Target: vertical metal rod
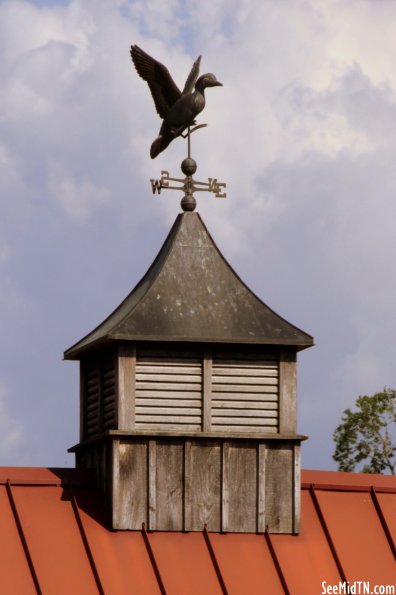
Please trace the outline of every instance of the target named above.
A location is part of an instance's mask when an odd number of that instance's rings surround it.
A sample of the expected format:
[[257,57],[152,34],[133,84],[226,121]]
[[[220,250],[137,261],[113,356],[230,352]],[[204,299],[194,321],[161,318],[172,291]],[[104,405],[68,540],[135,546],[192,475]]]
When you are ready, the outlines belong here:
[[291,595],[287,585],[284,575],[274,548],[270,535],[268,531],[268,527],[267,526],[264,535],[267,544],[273,561],[285,595]]
[[87,537],[82,521],[81,517],[75,497],[71,484],[69,484],[68,488],[69,490],[72,507],[79,530],[84,546],[94,577],[100,595],[105,595],[105,592],[102,586],[100,578],[89,543]]
[[145,545],[156,577],[160,591],[162,595],[166,595],[166,591],[159,570],[154,554],[154,553],[149,540],[145,525],[145,523],[142,523],[142,534]]
[[309,491],[314,504],[315,509],[319,518],[321,525],[326,537],[329,546],[341,578],[345,582],[347,582],[347,578],[336,549],[322,511],[315,491],[314,484],[310,484]]
[[396,547],[394,542],[390,531],[388,526],[379,501],[377,495],[376,491],[374,486],[371,486],[370,493],[377,513],[391,550],[395,559],[396,559]]
[[19,535],[27,561],[34,585],[36,589],[37,595],[42,595],[42,591],[38,579],[34,566],[22,525],[16,505],[11,486],[9,479],[7,479],[6,485],[6,489],[12,511]]
[[224,595],[228,595],[228,591],[225,584],[224,580],[222,576],[220,568],[214,551],[206,525],[205,524],[203,531],[204,538],[211,558],[215,571],[221,587],[222,591]]
[[188,138],[187,136],[188,140],[188,158],[191,158],[191,149],[190,132],[190,127],[188,127]]

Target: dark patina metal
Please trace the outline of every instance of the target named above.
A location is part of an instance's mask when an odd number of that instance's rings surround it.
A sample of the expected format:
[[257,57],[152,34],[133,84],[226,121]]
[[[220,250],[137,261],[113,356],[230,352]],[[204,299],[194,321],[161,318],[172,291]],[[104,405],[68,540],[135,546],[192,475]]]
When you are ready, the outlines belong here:
[[205,108],[205,87],[223,86],[212,73],[206,73],[198,78],[201,56],[195,61],[182,91],[177,87],[168,70],[164,65],[154,59],[135,44],[131,48],[132,60],[138,73],[148,84],[158,113],[163,120],[158,136],[152,144],[150,152],[151,157],[154,158],[161,152],[176,138],[181,135],[191,126],[195,126],[195,117]]
[[313,344],[312,337],[288,322],[273,311],[249,290],[222,256],[198,214],[188,212],[179,215],[157,257],[142,280],[115,311],[89,335],[65,352],[65,359],[75,359],[88,349],[118,340],[137,341],[192,342],[290,346],[303,349]]

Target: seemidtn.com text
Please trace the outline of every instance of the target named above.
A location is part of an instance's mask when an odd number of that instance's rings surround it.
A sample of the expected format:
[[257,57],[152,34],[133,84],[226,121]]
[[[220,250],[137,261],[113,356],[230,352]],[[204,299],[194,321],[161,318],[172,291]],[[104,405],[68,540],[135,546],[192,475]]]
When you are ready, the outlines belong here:
[[373,585],[368,581],[345,581],[330,585],[326,581],[322,581],[322,588],[321,595],[396,595],[396,589],[395,585]]

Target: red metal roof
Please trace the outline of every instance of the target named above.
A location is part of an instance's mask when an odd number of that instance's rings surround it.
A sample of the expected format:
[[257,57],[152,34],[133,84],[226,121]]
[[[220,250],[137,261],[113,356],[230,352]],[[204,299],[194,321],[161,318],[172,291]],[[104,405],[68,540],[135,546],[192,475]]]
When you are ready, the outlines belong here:
[[396,477],[313,471],[303,471],[301,532],[298,536],[288,535],[220,534],[209,533],[151,533],[108,530],[100,492],[94,485],[92,474],[69,469],[0,468],[0,593],[21,595],[39,593],[54,595],[85,595],[100,593],[119,595],[166,593],[170,595],[214,595],[224,593],[235,595],[275,595],[287,593],[299,595],[317,595],[322,592],[322,580],[329,585],[338,585],[339,581],[370,581],[370,585],[396,585]]

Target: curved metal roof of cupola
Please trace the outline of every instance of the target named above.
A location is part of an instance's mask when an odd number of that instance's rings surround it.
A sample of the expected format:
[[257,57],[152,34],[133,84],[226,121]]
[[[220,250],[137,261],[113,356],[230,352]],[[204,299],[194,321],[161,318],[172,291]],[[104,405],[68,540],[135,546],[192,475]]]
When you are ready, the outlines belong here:
[[313,337],[293,325],[277,314],[258,298],[243,282],[221,254],[198,213],[186,212],[178,215],[171,230],[154,262],[141,280],[121,304],[94,330],[64,353],[65,359],[79,359],[85,351],[116,341],[138,341],[220,343],[289,346],[300,350],[313,345]]

